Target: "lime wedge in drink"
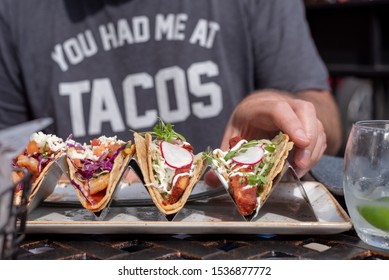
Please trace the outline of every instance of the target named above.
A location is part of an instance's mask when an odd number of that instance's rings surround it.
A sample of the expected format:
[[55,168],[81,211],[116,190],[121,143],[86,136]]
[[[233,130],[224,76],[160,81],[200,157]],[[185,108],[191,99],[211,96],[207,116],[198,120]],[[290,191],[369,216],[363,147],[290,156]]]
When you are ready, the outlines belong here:
[[[361,216],[369,223],[375,227],[384,231],[389,231],[389,197],[383,197],[374,201],[374,203],[370,204],[361,205],[357,206],[357,209]],[[383,205],[386,203],[388,205]]]

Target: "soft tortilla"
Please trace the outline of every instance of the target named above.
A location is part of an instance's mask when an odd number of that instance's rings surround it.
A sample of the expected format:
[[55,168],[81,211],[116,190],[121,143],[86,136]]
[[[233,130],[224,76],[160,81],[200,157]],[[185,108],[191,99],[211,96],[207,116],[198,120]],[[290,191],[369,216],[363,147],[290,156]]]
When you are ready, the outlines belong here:
[[146,184],[146,186],[153,201],[160,211],[166,215],[175,214],[181,209],[182,209],[189,197],[195,185],[198,181],[203,173],[206,167],[205,161],[200,153],[194,156],[193,162],[196,166],[189,184],[178,201],[173,204],[164,204],[164,199],[158,189],[152,185],[157,183],[154,177],[154,172],[152,166],[152,160],[150,151],[150,147],[152,140],[151,134],[146,133],[144,138],[137,133],[134,133],[134,137],[136,148],[136,156]]
[[[75,190],[80,202],[84,208],[93,212],[99,212],[105,208],[109,202],[114,192],[116,187],[122,176],[122,175],[133,155],[132,154],[126,155],[122,152],[120,152],[115,159],[111,172],[109,174],[109,182],[104,195],[100,200],[96,203],[91,204],[77,187],[74,187]],[[88,182],[81,180],[77,175],[77,170],[69,158],[67,158],[69,169],[69,173],[71,180],[74,180],[81,188],[85,188],[87,186]]]
[[[268,174],[266,178],[267,180],[267,184],[263,187],[263,191],[261,193],[259,197],[259,205],[262,205],[266,198],[267,198],[271,191],[273,186],[273,182],[276,176],[282,171],[289,153],[289,152],[293,147],[293,142],[289,142],[289,137],[286,133],[282,135],[282,140],[276,146],[275,153],[273,156],[274,160],[274,164],[272,168]],[[280,136],[275,136],[278,137]]]

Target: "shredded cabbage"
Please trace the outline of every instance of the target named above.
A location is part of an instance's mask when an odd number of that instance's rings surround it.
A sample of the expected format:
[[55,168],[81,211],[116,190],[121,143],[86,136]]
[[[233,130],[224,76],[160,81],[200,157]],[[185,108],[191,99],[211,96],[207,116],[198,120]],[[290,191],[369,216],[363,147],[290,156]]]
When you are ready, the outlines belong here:
[[82,168],[83,169],[79,170],[79,174],[83,180],[88,180],[92,178],[97,174],[101,174],[103,173],[110,172],[111,171],[113,167],[114,161],[119,154],[119,153],[125,149],[126,145],[126,143],[119,148],[115,151],[115,152],[111,157],[107,157],[105,152],[99,157],[97,161],[94,161],[90,159],[83,159],[81,160]]

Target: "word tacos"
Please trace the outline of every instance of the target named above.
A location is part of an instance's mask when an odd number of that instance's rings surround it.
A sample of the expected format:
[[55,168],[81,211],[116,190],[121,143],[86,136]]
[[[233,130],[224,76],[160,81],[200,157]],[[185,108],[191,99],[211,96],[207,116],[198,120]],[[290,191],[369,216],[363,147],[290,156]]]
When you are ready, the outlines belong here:
[[166,215],[175,214],[183,207],[190,195],[194,186],[198,181],[206,167],[206,165],[201,153],[194,155],[192,146],[187,142],[183,136],[174,131],[171,124],[164,124],[161,120],[154,128],[152,132],[148,132],[141,134],[135,132],[134,136],[136,148],[136,156],[148,190],[153,201],[160,211]]
[[209,153],[204,153],[204,155],[211,166],[217,172],[224,178],[224,182],[236,204],[239,212],[244,216],[248,216],[254,213],[257,209],[259,205],[262,205],[272,189],[274,179],[282,170],[289,152],[293,148],[293,143],[289,141],[289,136],[281,133],[272,140],[265,139],[248,141],[238,136],[231,139],[229,143],[230,147],[229,151],[224,151],[216,149]]
[[130,141],[126,142],[119,140],[115,137],[109,137],[101,136],[90,141],[89,145],[86,144],[82,145],[72,140],[67,140],[67,160],[69,168],[69,172],[71,183],[74,187],[78,197],[83,207],[93,212],[98,212],[104,209],[110,200],[114,191],[115,187],[120,179],[123,172],[135,151],[135,147]]
[[[63,139],[51,134],[45,134],[42,132],[38,132],[32,134],[28,143],[24,150],[18,156],[14,158],[12,164],[14,168],[24,168],[32,172],[33,175],[31,192],[28,199],[28,203],[31,202],[37,193],[41,183],[51,166],[66,150],[66,145]],[[23,175],[23,172],[14,171],[13,174],[13,182],[19,182]],[[19,205],[19,200],[22,193],[22,189],[17,189],[15,196],[15,203]]]

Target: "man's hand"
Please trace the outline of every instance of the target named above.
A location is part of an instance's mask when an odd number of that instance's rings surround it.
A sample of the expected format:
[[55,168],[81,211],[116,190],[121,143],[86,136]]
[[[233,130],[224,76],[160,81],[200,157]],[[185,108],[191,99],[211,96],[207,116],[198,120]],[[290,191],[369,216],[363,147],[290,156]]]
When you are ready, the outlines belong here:
[[[335,140],[331,140],[331,143],[335,143],[338,147],[331,147],[332,150],[337,150],[340,144],[340,124],[338,112],[335,104],[329,92],[303,92],[299,95],[293,95],[281,92],[267,90],[254,93],[246,97],[236,108],[230,118],[225,131],[221,146],[224,150],[228,148],[229,139],[240,134],[241,138],[250,139],[272,138],[280,131],[289,135],[290,139],[294,144],[293,164],[299,176],[303,176],[306,172],[318,162],[327,148],[327,143],[328,135],[326,135],[325,125],[323,125],[322,120],[330,124],[335,124],[335,126],[327,126],[327,129],[333,129],[335,134]],[[205,178],[208,184],[215,185],[217,181],[215,174],[209,172]],[[318,106],[324,107],[319,110],[322,114],[318,116],[316,108]],[[310,102],[311,96],[314,96],[313,102]]]

